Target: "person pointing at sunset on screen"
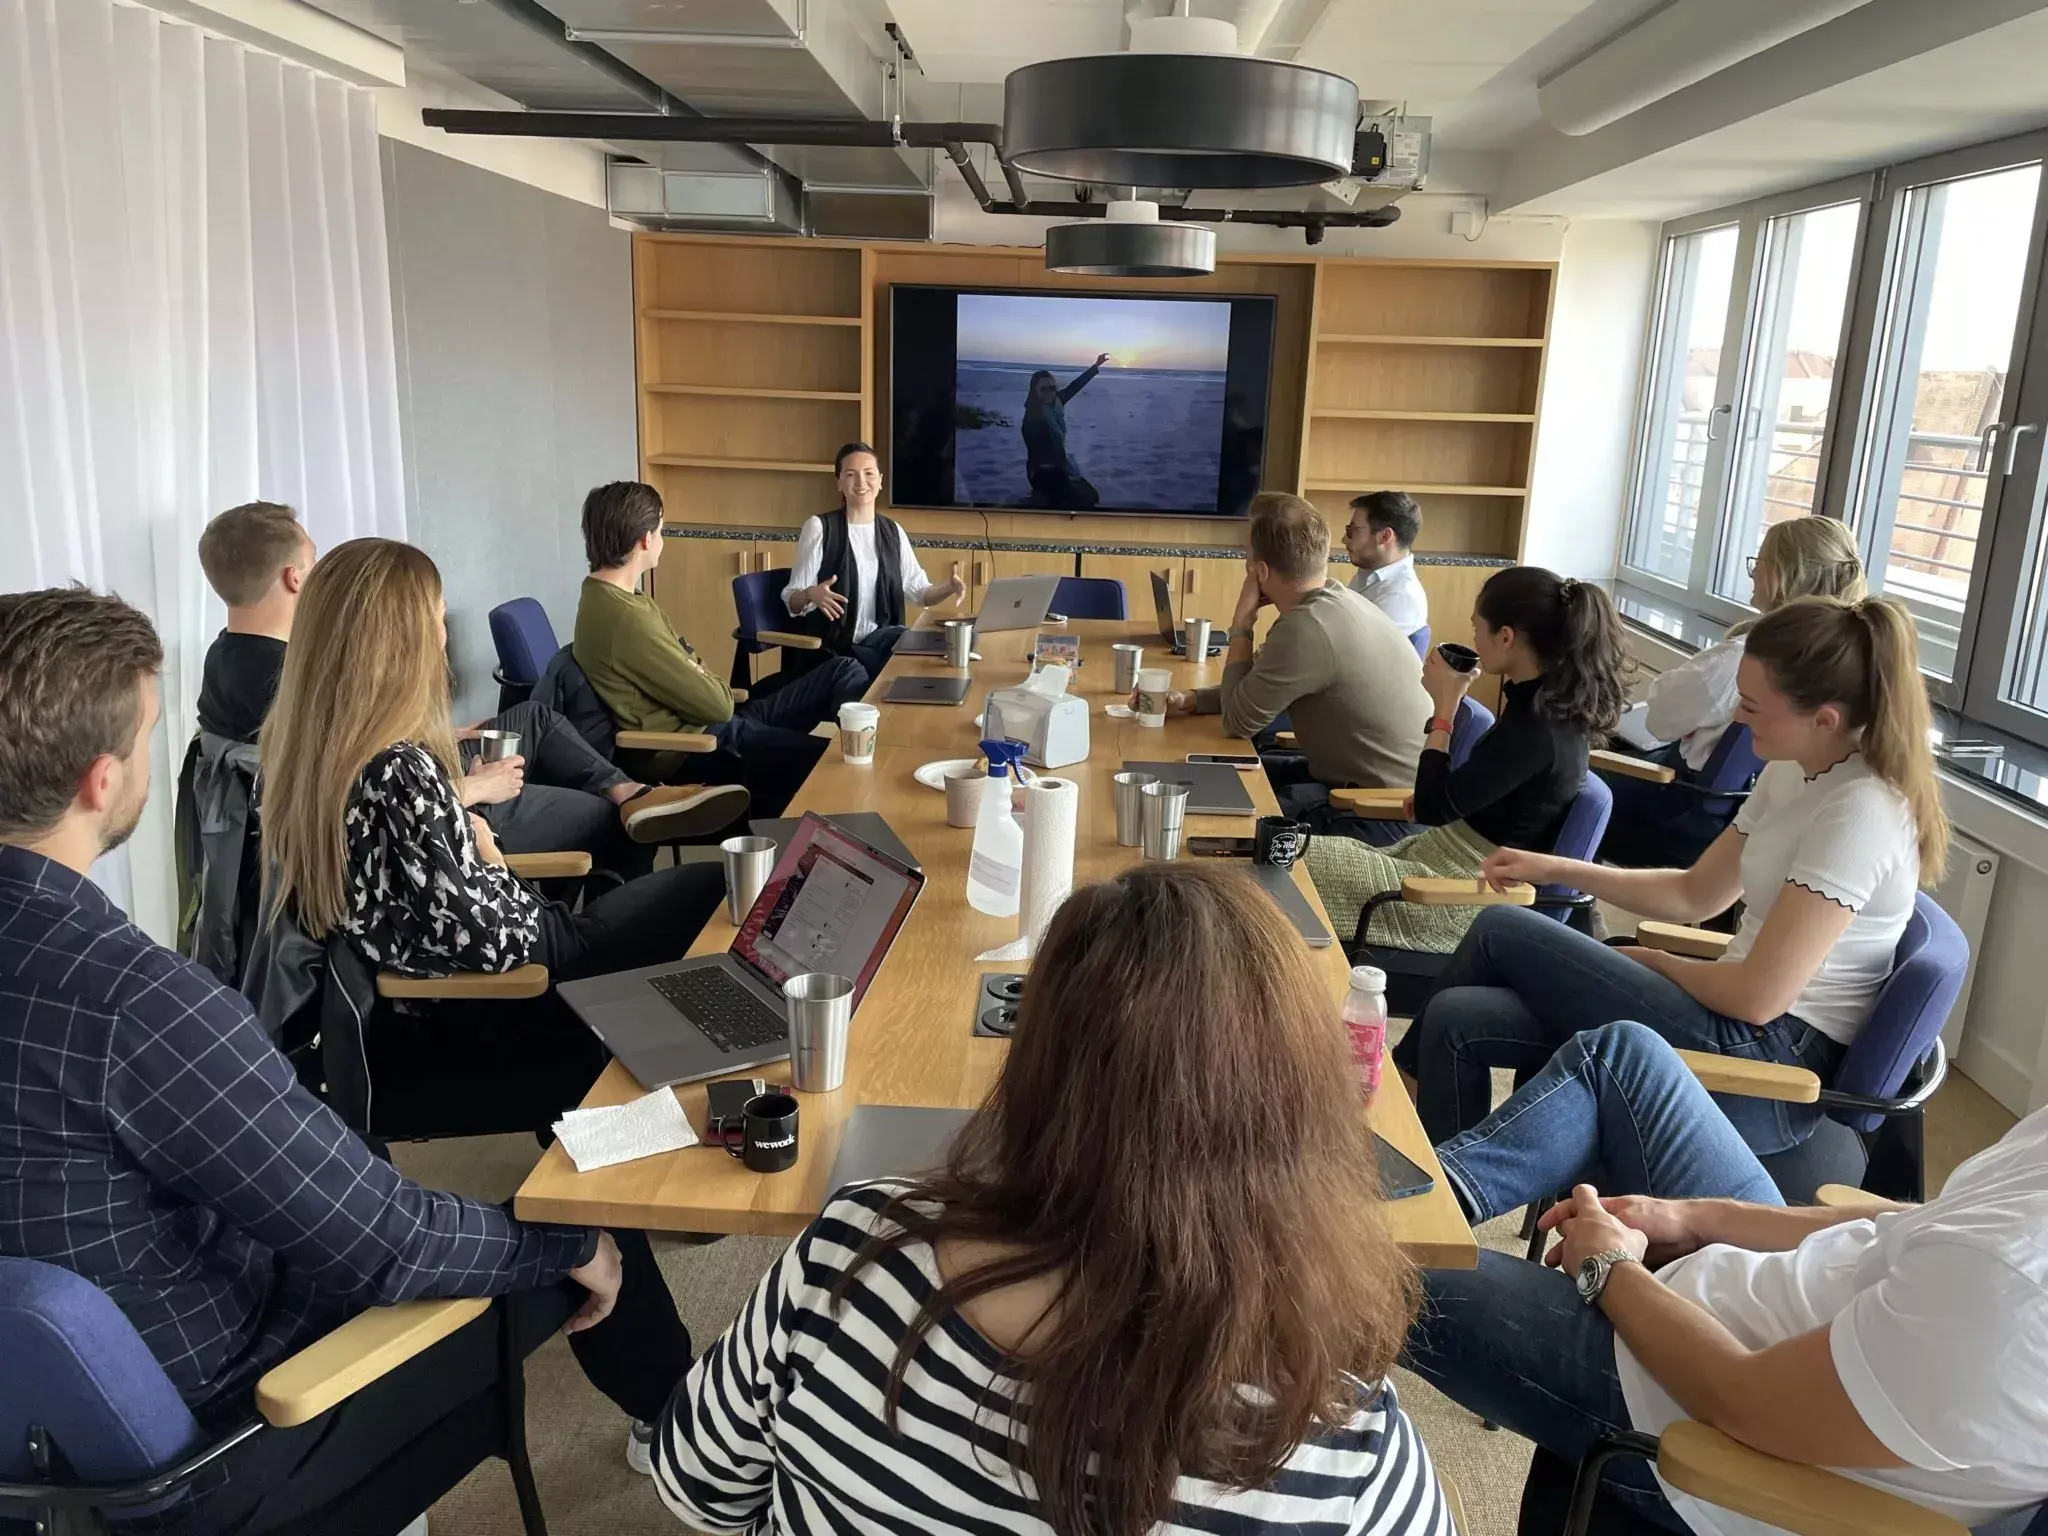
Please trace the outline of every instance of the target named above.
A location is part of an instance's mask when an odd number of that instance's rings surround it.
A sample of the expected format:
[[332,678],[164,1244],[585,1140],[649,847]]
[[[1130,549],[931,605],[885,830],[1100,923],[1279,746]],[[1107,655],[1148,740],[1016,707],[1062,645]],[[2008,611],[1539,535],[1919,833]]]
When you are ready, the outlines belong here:
[[1050,370],[1035,371],[1028,386],[1022,429],[1026,452],[1026,474],[1032,488],[1049,506],[1069,510],[1091,510],[1099,504],[1099,492],[1083,475],[1068,451],[1065,405],[1093,380],[1110,358],[1107,352],[1097,355],[1096,362],[1061,389]]

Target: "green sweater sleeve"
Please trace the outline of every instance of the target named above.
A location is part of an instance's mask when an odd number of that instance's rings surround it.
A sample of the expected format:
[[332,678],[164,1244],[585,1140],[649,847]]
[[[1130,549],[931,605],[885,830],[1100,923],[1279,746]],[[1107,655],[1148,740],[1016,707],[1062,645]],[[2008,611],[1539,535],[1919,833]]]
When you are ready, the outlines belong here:
[[1333,660],[1328,636],[1307,614],[1290,614],[1277,621],[1251,663],[1228,662],[1218,695],[1225,731],[1234,736],[1249,736],[1265,728],[1297,699],[1328,686]]
[[622,628],[612,660],[620,672],[655,700],[673,711],[688,726],[705,726],[724,722],[732,718],[734,706],[729,687],[697,662],[670,631],[658,608],[650,600],[632,605],[631,622]]

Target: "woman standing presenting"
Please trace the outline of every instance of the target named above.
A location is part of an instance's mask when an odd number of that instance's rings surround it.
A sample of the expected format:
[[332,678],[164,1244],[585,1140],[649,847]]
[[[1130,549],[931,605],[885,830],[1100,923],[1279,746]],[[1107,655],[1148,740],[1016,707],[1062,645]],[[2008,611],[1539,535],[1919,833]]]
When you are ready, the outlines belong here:
[[1339,1014],[1289,922],[1239,872],[1155,862],[1075,893],[1053,918],[996,1088],[955,1139],[944,1169],[922,1179],[850,1185],[834,1194],[676,1391],[657,1439],[657,1489],[670,1510],[698,1529],[1049,1536],[1370,1531],[1388,1536],[1453,1536],[1429,1455],[1385,1379],[1415,1313],[1416,1279],[1379,1212],[1377,1162]]
[[[1767,765],[1733,824],[1689,869],[1629,870],[1504,849],[1484,863],[1488,879],[1567,884],[1646,918],[1690,923],[1746,901],[1741,926],[1722,958],[1698,961],[1636,947],[1610,948],[1525,909],[1487,908],[1445,969],[1435,994],[1393,1056],[1414,1082],[1418,1110],[1433,1141],[1441,1142],[1478,1122],[1490,1108],[1490,1068],[1539,1069],[1576,1033],[1622,1019],[1646,1024],[1674,1045],[1808,1067],[1826,1083],[1869,1016],[1910,916],[1921,877],[1939,878],[1949,834],[1928,742],[1929,715],[1911,617],[1899,603],[1878,597],[1851,604],[1804,597],[1761,618],[1747,636],[1737,713]],[[1782,1151],[1810,1136],[1821,1112],[1813,1106],[1731,1097],[1722,1109],[1759,1156]]]

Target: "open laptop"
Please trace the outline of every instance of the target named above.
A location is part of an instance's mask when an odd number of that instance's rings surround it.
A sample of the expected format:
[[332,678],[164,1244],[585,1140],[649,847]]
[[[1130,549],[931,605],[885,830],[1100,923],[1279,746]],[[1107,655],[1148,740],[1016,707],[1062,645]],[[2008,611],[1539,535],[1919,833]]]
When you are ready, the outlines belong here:
[[823,970],[853,977],[856,1010],[922,888],[924,877],[846,829],[808,812],[782,849],[773,870],[727,953],[561,984],[558,994],[642,1084],[649,1088],[719,1076],[787,1057],[789,1049],[781,987],[792,975]]
[[[834,812],[824,818],[912,871],[921,869],[921,862],[901,840],[883,816],[877,812]],[[753,835],[768,838],[777,844],[778,853],[801,826],[801,817],[751,819],[747,828]]]
[[1238,770],[1225,765],[1182,762],[1155,762],[1127,761],[1122,764],[1122,770],[1149,773],[1163,781],[1185,783],[1190,787],[1186,812],[1193,815],[1254,816],[1255,808]]
[[1062,579],[1058,574],[998,577],[989,584],[975,619],[977,637],[988,633],[1035,628],[1044,623]]
[[[1175,654],[1185,654],[1185,631],[1176,621],[1172,610],[1170,589],[1166,577],[1158,572],[1151,572],[1150,577],[1161,639],[1172,647]],[[1227,649],[1227,633],[1212,626],[1207,655],[1220,655]]]

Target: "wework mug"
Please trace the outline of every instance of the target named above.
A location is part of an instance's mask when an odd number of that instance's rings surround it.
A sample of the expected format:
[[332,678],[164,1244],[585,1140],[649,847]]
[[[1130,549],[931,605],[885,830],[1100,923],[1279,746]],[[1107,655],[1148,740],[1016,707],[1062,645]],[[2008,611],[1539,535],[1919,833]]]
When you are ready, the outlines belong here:
[[737,1139],[726,1139],[726,1148],[732,1156],[741,1160],[749,1170],[764,1174],[786,1171],[797,1161],[799,1108],[796,1099],[788,1093],[770,1092],[750,1098],[742,1109],[740,1133]]
[[1256,864],[1283,869],[1289,868],[1304,855],[1310,839],[1310,830],[1306,824],[1296,822],[1284,816],[1259,817],[1255,825],[1253,858]]

